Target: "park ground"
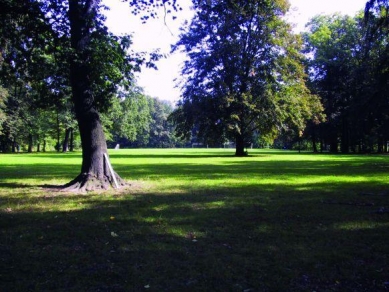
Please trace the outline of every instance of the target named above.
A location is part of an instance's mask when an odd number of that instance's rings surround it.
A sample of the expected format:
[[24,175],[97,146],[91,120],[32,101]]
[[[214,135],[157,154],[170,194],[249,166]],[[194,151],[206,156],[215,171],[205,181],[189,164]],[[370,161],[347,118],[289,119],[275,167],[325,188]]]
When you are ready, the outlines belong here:
[[389,291],[389,155],[341,155],[317,154],[270,150],[251,150],[248,157],[234,157],[232,149],[122,149],[109,151],[114,169],[132,185],[121,191],[80,194],[59,192],[58,187],[77,176],[81,166],[81,153],[0,154],[0,291],[262,291]]

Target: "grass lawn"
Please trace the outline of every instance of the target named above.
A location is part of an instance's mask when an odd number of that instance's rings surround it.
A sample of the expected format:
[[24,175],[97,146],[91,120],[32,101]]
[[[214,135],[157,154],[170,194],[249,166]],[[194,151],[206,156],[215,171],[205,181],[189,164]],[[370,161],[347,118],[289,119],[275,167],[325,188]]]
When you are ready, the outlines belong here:
[[0,291],[269,291],[389,291],[389,155],[345,155],[313,154],[284,151],[252,150],[249,157],[235,158],[232,149],[143,149],[123,150],[110,152],[113,168],[125,179],[132,183],[132,187],[124,192],[73,194],[57,192],[54,187],[68,182],[78,174],[81,163],[81,153],[0,154]]

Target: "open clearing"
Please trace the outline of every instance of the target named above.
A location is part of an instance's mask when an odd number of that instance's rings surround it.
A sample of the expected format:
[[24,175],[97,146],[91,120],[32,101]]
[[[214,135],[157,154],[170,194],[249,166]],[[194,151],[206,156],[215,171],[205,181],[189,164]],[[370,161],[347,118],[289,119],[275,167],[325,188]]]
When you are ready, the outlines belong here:
[[80,172],[81,153],[0,154],[0,291],[345,291],[389,291],[388,233],[389,229],[389,155],[340,155],[316,154],[269,150],[251,150],[249,157],[234,158],[232,149],[121,149],[110,153],[112,165],[121,177],[131,182],[132,187],[125,191],[103,193],[73,194],[57,192],[57,187],[71,180]]

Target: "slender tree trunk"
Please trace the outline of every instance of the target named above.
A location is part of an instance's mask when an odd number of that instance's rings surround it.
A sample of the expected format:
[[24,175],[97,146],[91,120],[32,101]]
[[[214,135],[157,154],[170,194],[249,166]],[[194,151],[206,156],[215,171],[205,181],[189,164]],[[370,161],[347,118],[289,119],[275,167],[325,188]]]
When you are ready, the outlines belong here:
[[38,135],[36,139],[37,139],[37,152],[39,153],[41,150],[41,146],[40,148],[41,145],[39,135]]
[[338,145],[336,141],[331,141],[330,148],[330,152],[333,153],[338,153]]
[[32,153],[33,151],[33,138],[32,134],[29,134],[28,137],[28,153]]
[[45,152],[46,152],[46,139],[44,139],[43,142],[43,147],[42,151]]
[[341,152],[344,153],[349,153],[349,141],[350,143],[349,139],[348,122],[347,117],[343,117],[342,122],[342,130],[341,147]]
[[338,143],[337,138],[338,140],[337,134],[335,129],[331,129],[332,133],[331,131],[329,138],[330,148],[330,152],[333,153],[338,153]]
[[316,153],[318,152],[316,137],[316,132],[315,125],[312,125],[311,129],[312,129],[311,133],[311,137],[313,152]]
[[73,152],[74,150],[74,130],[71,126],[71,128],[69,128],[70,132],[70,138],[69,151]]
[[68,152],[69,150],[69,146],[70,132],[70,128],[67,128],[65,131],[65,135],[64,140],[62,146],[62,152]]
[[14,153],[16,152],[17,146],[17,145],[15,138],[12,142],[11,152]]
[[89,46],[91,34],[93,30],[93,21],[99,1],[97,0],[87,0],[82,8],[78,0],[69,0],[69,15],[71,31],[71,45],[77,55],[71,60],[70,73],[72,92],[72,99],[75,106],[75,110],[81,138],[82,150],[82,160],[81,173],[72,181],[65,186],[66,190],[87,191],[99,189],[106,189],[112,186],[117,187],[116,182],[120,185],[124,185],[124,183],[117,174],[111,172],[110,164],[108,158],[106,141],[98,111],[95,107],[93,93],[93,85],[91,80],[89,64],[90,55]]
[[244,150],[244,139],[243,135],[239,134],[236,134],[236,149],[235,156],[243,156],[247,155],[245,151]]
[[56,147],[57,152],[61,151],[60,150],[60,128],[59,115],[58,108],[57,111],[57,120],[56,118],[57,126],[56,124],[57,128],[57,143],[55,149]]
[[313,136],[312,138],[312,143],[313,151],[314,153],[318,153],[318,150],[316,140]]

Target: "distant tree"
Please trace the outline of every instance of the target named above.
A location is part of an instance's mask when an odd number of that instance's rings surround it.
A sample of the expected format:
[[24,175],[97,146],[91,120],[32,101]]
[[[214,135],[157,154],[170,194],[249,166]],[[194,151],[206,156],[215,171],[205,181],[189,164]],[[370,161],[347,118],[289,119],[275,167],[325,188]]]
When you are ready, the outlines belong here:
[[167,148],[174,147],[176,143],[176,140],[174,136],[174,128],[172,123],[169,118],[170,115],[173,111],[172,105],[167,101],[162,101],[156,98],[152,98],[150,103],[151,117],[150,130],[148,146],[156,148]]
[[[338,141],[340,141],[341,147],[341,151],[345,153],[349,151],[351,136],[353,132],[353,124],[355,123],[353,102],[358,98],[358,76],[362,61],[363,53],[361,18],[354,18],[337,14],[330,16],[320,15],[313,18],[307,25],[309,32],[304,34],[305,44],[305,52],[309,57],[307,64],[310,77],[310,87],[313,92],[321,97],[324,106],[327,119],[325,123],[321,124],[315,127],[320,129],[322,138],[330,147],[331,152],[338,152]],[[314,124],[310,129],[314,131]]]
[[141,88],[137,86],[133,86],[121,93],[118,98],[115,99],[112,107],[108,114],[107,119],[111,121],[111,125],[106,130],[111,133],[109,134],[109,140],[118,141],[121,139],[125,139],[131,142],[137,141],[142,145],[147,144],[150,120],[151,119],[148,99]]
[[371,0],[367,2],[365,10],[365,24],[367,28],[365,34],[365,46],[366,50],[365,61],[364,76],[369,82],[369,86],[365,89],[365,94],[369,96],[371,115],[368,121],[375,124],[372,127],[372,131],[376,138],[378,145],[378,151],[388,151],[389,133],[389,98],[387,93],[389,90],[389,48],[388,44],[389,40],[389,0]]
[[283,0],[276,1],[244,0],[234,1],[199,0],[193,1],[196,14],[191,23],[184,31],[174,49],[182,49],[190,56],[182,71],[185,80],[183,87],[183,97],[172,117],[176,124],[178,133],[182,136],[189,136],[193,128],[197,128],[197,135],[204,140],[221,141],[224,137],[235,140],[237,156],[245,155],[244,146],[252,140],[253,134],[257,132],[265,134],[276,129],[296,127],[298,132],[304,130],[306,119],[319,118],[322,109],[316,96],[311,95],[305,84],[305,75],[301,56],[299,52],[301,43],[299,38],[291,33],[291,27],[282,18],[288,10],[288,2]]

